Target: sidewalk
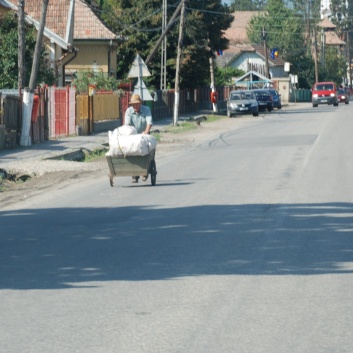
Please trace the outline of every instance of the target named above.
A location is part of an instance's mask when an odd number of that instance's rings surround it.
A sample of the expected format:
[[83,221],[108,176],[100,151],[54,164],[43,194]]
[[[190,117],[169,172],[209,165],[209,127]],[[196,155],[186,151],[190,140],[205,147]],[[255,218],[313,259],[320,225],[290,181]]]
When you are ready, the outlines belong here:
[[[40,175],[45,173],[66,170],[75,170],[90,169],[89,163],[81,163],[73,162],[75,154],[83,155],[84,151],[90,152],[104,148],[108,148],[108,131],[86,136],[75,136],[65,137],[54,140],[45,141],[39,144],[35,144],[30,147],[18,147],[14,149],[10,149],[0,150],[0,170],[3,169],[8,172],[10,171],[14,172]],[[166,127],[172,125],[173,121],[172,117],[156,121],[155,120],[151,131],[160,130]],[[211,115],[212,111],[205,111],[187,115],[179,116],[179,121],[184,121],[199,115]],[[293,105],[291,103],[282,106],[286,106]]]
[[[0,150],[0,169],[5,169],[7,172],[11,170],[13,171],[41,174],[50,171],[56,171],[58,167],[55,167],[54,162],[59,160],[62,168],[64,159],[74,158],[76,154],[82,154],[84,151],[91,152],[98,149],[108,148],[108,131],[86,136],[75,136],[65,137],[54,140],[45,141],[39,144],[34,144],[30,147],[21,147],[17,146],[17,148]],[[159,121],[155,121],[153,126],[152,131],[161,129],[172,124],[172,118],[167,118]],[[67,161],[67,168],[76,169],[78,163]]]
[[[0,150],[0,168],[6,168],[5,166],[16,161],[43,160],[43,159],[59,157],[79,150],[85,149],[89,151],[92,151],[105,145],[108,144],[108,131],[100,133],[94,134],[87,136],[75,136],[65,137],[58,139],[45,141],[39,144],[35,144],[30,147],[19,147],[11,149]],[[160,129],[164,127],[169,126],[173,123],[173,117],[169,117],[161,120],[154,121],[152,131]],[[179,121],[184,121],[192,117],[200,115],[211,115],[213,114],[212,110],[207,110],[179,116]],[[284,103],[283,107],[295,105],[297,103]],[[225,115],[225,112],[220,110],[220,115]]]

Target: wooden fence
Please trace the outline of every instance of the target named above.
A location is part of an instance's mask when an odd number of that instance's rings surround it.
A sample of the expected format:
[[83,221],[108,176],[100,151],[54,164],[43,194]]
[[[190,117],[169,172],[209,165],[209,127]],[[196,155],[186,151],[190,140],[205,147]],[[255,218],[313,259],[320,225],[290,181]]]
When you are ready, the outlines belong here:
[[[37,115],[32,117],[31,128],[32,143],[39,143],[45,140],[76,134],[88,135],[97,132],[111,130],[124,123],[124,115],[129,103],[132,92],[126,92],[120,95],[109,91],[104,94],[97,92],[94,96],[76,95],[75,89],[70,87],[63,88],[51,87],[37,89],[36,93],[39,97],[39,107]],[[212,111],[212,104],[210,100],[210,87],[205,87],[196,89],[185,89],[179,91],[179,115],[190,114],[205,110]],[[16,136],[17,145],[19,143],[22,126],[22,96],[6,95],[3,99],[4,103],[3,108],[1,126],[5,128],[6,134],[11,134]],[[151,109],[155,121],[173,116],[175,93],[173,89],[168,91],[155,91],[155,101],[145,102]],[[217,87],[219,101],[218,107],[222,110],[230,91],[236,87]]]
[[106,94],[98,94],[100,93],[91,96],[83,95],[76,96],[76,124],[79,128],[79,133],[85,135],[95,132],[95,126],[101,123],[113,122],[117,125],[121,125],[120,110],[120,96],[114,93]]

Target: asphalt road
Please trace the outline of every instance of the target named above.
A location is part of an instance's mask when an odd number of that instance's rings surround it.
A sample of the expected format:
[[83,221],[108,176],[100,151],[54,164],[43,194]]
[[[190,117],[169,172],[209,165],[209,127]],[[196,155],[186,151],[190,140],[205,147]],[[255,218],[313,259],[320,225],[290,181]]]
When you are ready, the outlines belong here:
[[213,136],[208,141],[157,159],[157,186],[148,183],[131,184],[128,177],[115,179],[115,187],[110,188],[106,175],[54,191],[0,212],[0,352],[9,353],[187,353],[325,353],[351,353],[353,349],[353,198],[351,182],[353,175],[353,114],[350,106],[312,108],[306,104],[272,113],[260,118],[233,119],[227,132]]

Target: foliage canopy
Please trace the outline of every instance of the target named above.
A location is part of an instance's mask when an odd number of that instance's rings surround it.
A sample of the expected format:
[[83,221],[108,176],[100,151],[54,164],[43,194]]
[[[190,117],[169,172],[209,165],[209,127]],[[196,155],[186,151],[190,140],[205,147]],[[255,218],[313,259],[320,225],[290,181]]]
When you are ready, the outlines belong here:
[[[0,20],[0,88],[18,88],[18,26],[17,19],[14,13],[10,13]],[[36,34],[34,28],[26,24],[25,55],[26,82],[29,82],[30,74],[30,69],[32,66],[33,57],[36,40]],[[56,81],[55,71],[51,68],[49,60],[45,52],[44,46],[42,49],[38,74],[37,80],[38,84],[43,83],[50,85],[54,84]]]
[[[313,36],[314,30],[319,33],[318,23],[320,19],[320,2],[317,0],[304,0],[292,1],[289,7],[288,1],[278,0],[268,0],[264,12],[252,18],[248,28],[248,36],[253,43],[263,44],[264,38],[262,33],[265,29],[267,44],[269,48],[278,48],[281,57],[286,61],[291,62],[291,74],[298,75],[299,86],[303,88],[310,88],[315,81],[315,62],[313,58]],[[324,50],[319,45],[318,52],[318,57],[321,57],[321,63],[318,59],[319,71],[319,80],[325,80],[334,81],[340,84],[345,76],[347,68],[346,60],[337,47],[331,47]]]
[[260,11],[264,10],[265,7],[267,2],[266,0],[233,0],[230,5],[231,10],[234,11]]
[[[192,88],[210,84],[210,78],[209,58],[214,57],[217,50],[225,50],[228,46],[228,40],[223,37],[223,33],[231,24],[233,20],[228,6],[223,5],[221,0],[187,0],[186,5],[186,18],[184,27],[182,61],[180,76],[180,86]],[[137,0],[133,1],[127,0],[104,0],[102,7],[102,16],[111,28],[128,39],[118,48],[118,79],[125,79],[130,67],[126,63],[132,63],[137,53],[143,60],[147,58],[162,32],[162,9],[160,0]],[[170,88],[174,86],[179,32],[179,17],[167,35],[167,81]],[[146,78],[146,83],[150,87],[155,89],[159,87],[161,74],[161,50],[159,49],[149,64],[149,69],[152,74],[151,78]],[[176,9],[177,5],[168,5],[167,12],[167,19],[171,18]]]

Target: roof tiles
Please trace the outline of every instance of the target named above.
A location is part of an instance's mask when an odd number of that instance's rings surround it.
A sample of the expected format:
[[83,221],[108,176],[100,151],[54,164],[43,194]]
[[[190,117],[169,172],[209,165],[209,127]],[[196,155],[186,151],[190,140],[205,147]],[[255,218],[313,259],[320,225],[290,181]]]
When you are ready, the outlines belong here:
[[231,44],[238,44],[250,43],[250,42],[247,36],[247,27],[251,18],[258,15],[263,12],[251,11],[237,11],[231,14],[235,17],[230,27],[226,30],[224,36],[229,39]]
[[[96,15],[90,7],[83,0],[75,0],[74,35],[73,34],[74,40],[110,39],[114,39],[118,36],[110,30]],[[66,35],[66,29],[70,5],[70,0],[55,0],[53,1],[49,1],[46,18],[46,27],[64,39]],[[25,5],[25,12],[35,20],[40,21],[42,9],[42,0],[26,0]],[[15,5],[15,0],[10,1]]]

